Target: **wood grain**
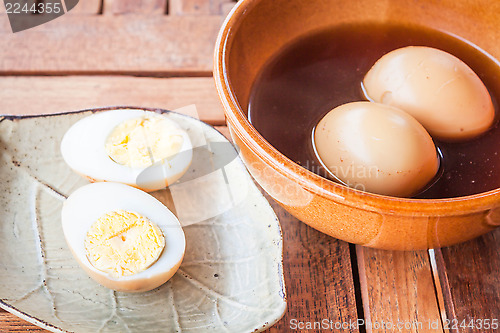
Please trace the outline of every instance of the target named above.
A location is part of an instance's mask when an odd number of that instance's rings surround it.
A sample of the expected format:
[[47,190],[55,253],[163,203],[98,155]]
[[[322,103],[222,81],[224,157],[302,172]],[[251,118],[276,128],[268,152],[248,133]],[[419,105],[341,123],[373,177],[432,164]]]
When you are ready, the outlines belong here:
[[221,16],[193,16],[179,17],[167,15],[65,15],[36,28],[13,34],[5,14],[0,16],[0,74],[72,74],[105,73],[161,75],[191,75],[203,73],[208,76],[212,72],[214,43],[222,21]]
[[227,11],[227,6],[233,6],[237,2],[234,0],[169,0],[169,15],[206,15],[210,14],[215,15],[223,14],[224,11]]
[[[76,6],[74,8],[67,12],[70,15],[79,15],[86,14],[95,15],[99,14],[99,13],[101,9],[102,0],[80,0]],[[49,1],[44,1],[47,2]]]
[[[294,329],[294,325],[300,328],[299,322],[312,324],[326,321],[327,325],[333,325],[334,329],[324,330],[337,332],[342,330],[335,329],[335,324],[354,322],[358,319],[353,278],[352,273],[348,243],[333,238],[313,229],[296,219],[283,209],[266,194],[266,195],[281,223],[283,236],[284,255],[283,253],[285,283],[287,291],[287,311],[282,319],[274,326],[270,328],[267,332],[287,332],[291,331],[304,332],[317,332],[319,329]],[[358,332],[357,328],[346,332]]]
[[169,109],[172,110],[195,103],[199,115],[202,120],[214,125],[225,124],[223,110],[217,95],[213,79],[208,77],[196,78],[154,78],[123,76],[63,76],[49,77],[8,76],[0,78],[0,108],[3,114],[42,114],[62,112],[98,107],[118,105],[139,106]]
[[378,250],[357,246],[357,253],[364,308],[365,321],[372,323],[366,325],[366,332],[443,332],[438,302],[435,291],[431,267],[427,251],[409,252],[402,252]]
[[[435,251],[437,265],[441,268],[439,274],[444,296],[444,300],[449,322],[450,332],[500,332],[500,228],[477,239],[455,246]],[[495,320],[499,324],[495,330],[492,326],[489,330],[480,326],[481,321],[485,323],[484,319]]]
[[0,310],[0,332],[50,332],[21,319],[14,315],[1,309]]
[[115,0],[113,1],[105,1],[105,6],[103,12],[104,15],[111,14],[119,15],[124,14],[132,14],[155,15],[165,15],[167,11],[167,0]]

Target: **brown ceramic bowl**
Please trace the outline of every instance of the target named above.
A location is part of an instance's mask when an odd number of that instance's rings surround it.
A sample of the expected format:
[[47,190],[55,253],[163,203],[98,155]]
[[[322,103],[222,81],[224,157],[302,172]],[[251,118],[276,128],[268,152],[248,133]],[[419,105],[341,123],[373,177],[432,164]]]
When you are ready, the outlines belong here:
[[331,0],[243,0],[238,3],[225,21],[216,44],[214,74],[219,95],[224,107],[228,124],[233,140],[241,150],[241,155],[249,171],[261,186],[289,212],[310,226],[334,237],[350,242],[376,248],[407,250],[447,246],[471,239],[487,232],[500,225],[500,189],[470,196],[447,199],[403,199],[372,194],[352,189],[324,179],[294,163],[269,144],[251,125],[246,116],[250,90],[257,74],[268,59],[287,43],[311,31],[346,23],[369,21],[390,21],[406,24],[417,24],[452,33],[474,43],[496,58],[500,60],[500,21],[498,17],[500,6],[499,0],[361,0],[353,1]]

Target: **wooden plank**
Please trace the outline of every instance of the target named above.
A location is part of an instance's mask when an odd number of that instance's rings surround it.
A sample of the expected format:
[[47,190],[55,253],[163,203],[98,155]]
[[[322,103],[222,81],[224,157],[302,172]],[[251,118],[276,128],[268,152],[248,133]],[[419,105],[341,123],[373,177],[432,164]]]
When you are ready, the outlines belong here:
[[[104,0],[80,0],[77,5],[67,12],[68,14],[73,15],[78,15],[87,14],[96,15],[100,13],[102,2]],[[44,1],[49,3],[49,0]],[[68,9],[67,7],[66,5],[66,9]]]
[[[439,274],[444,296],[445,307],[448,317],[444,324],[452,332],[500,332],[500,228],[477,239],[455,246],[435,251],[437,265],[440,269]],[[489,321],[489,330],[485,325]],[[496,322],[495,327],[491,325],[493,321]]]
[[443,332],[437,297],[435,291],[431,267],[427,251],[408,252],[388,251],[365,248],[357,245],[357,255],[364,309],[364,315],[367,322],[366,332]]
[[0,74],[25,74],[34,73],[38,74],[91,73],[124,73],[153,75],[192,74],[211,73],[213,65],[213,53],[215,40],[222,21],[221,16],[197,16],[179,17],[163,15],[119,15],[115,16],[97,15],[65,15],[36,28],[13,34],[5,14],[0,16]]
[[43,329],[25,321],[25,320],[19,318],[11,313],[0,310],[0,332],[50,332]]
[[156,15],[165,15],[167,11],[167,0],[110,0],[112,1],[106,0],[104,1],[105,5],[103,11],[103,15],[112,14],[133,14]]
[[96,107],[119,105],[139,106],[169,109],[173,110],[188,105],[195,104],[202,120],[215,125],[225,124],[223,110],[217,95],[212,77],[194,78],[155,78],[120,76],[59,76],[53,77],[7,76],[0,79],[0,109],[3,114],[42,114],[84,109]]
[[[291,215],[264,193],[275,211],[282,227],[284,252],[283,257],[285,282],[287,293],[287,311],[282,319],[274,326],[270,328],[267,332],[289,332],[293,331],[304,332],[316,332],[320,331],[331,332],[358,332],[358,328],[348,329],[336,329],[334,325],[341,325],[345,323],[357,323],[357,312],[354,285],[350,259],[349,244],[326,235],[304,224]],[[308,322],[312,325],[326,323],[329,329],[307,329]]]
[[236,2],[235,0],[169,0],[169,15],[210,15],[208,14],[218,15],[223,14],[224,10],[227,12],[228,6],[234,6]]

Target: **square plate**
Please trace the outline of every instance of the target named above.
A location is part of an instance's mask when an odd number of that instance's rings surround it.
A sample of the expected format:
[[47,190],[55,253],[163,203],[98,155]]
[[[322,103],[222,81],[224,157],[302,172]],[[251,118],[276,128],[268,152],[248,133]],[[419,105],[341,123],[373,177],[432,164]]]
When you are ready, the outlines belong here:
[[150,193],[168,206],[178,217],[184,229],[187,247],[183,262],[178,272],[167,283],[152,291],[141,293],[126,293],[114,291],[101,286],[88,277],[73,258],[64,239],[60,218],[62,204],[69,194],[88,182],[70,170],[61,157],[59,146],[63,135],[70,126],[83,117],[106,109],[82,111],[48,116],[6,117],[0,118],[0,260],[0,307],[44,328],[56,332],[245,332],[264,330],[279,320],[287,309],[282,268],[282,240],[279,222],[272,209],[253,182],[231,144],[214,128],[196,119],[173,112],[140,108],[144,110],[160,112],[174,120],[187,131],[193,143],[193,161],[187,173],[167,190]]

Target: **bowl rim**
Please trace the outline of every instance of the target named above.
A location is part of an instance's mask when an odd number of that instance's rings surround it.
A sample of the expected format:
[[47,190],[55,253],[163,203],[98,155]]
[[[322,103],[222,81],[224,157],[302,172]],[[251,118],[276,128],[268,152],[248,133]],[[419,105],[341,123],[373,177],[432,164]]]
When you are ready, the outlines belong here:
[[421,215],[425,216],[448,215],[462,215],[490,209],[500,203],[500,188],[495,189],[471,195],[450,198],[430,199],[402,198],[376,194],[355,189],[334,182],[318,175],[295,163],[276,149],[252,126],[238,102],[227,75],[228,48],[231,44],[233,35],[247,12],[257,5],[260,0],[240,0],[232,9],[225,19],[216,40],[214,55],[214,76],[216,88],[224,109],[225,116],[231,130],[263,161],[280,174],[298,184],[303,188],[312,193],[344,205],[371,211],[378,211],[382,210],[386,213],[390,213],[402,215]]

